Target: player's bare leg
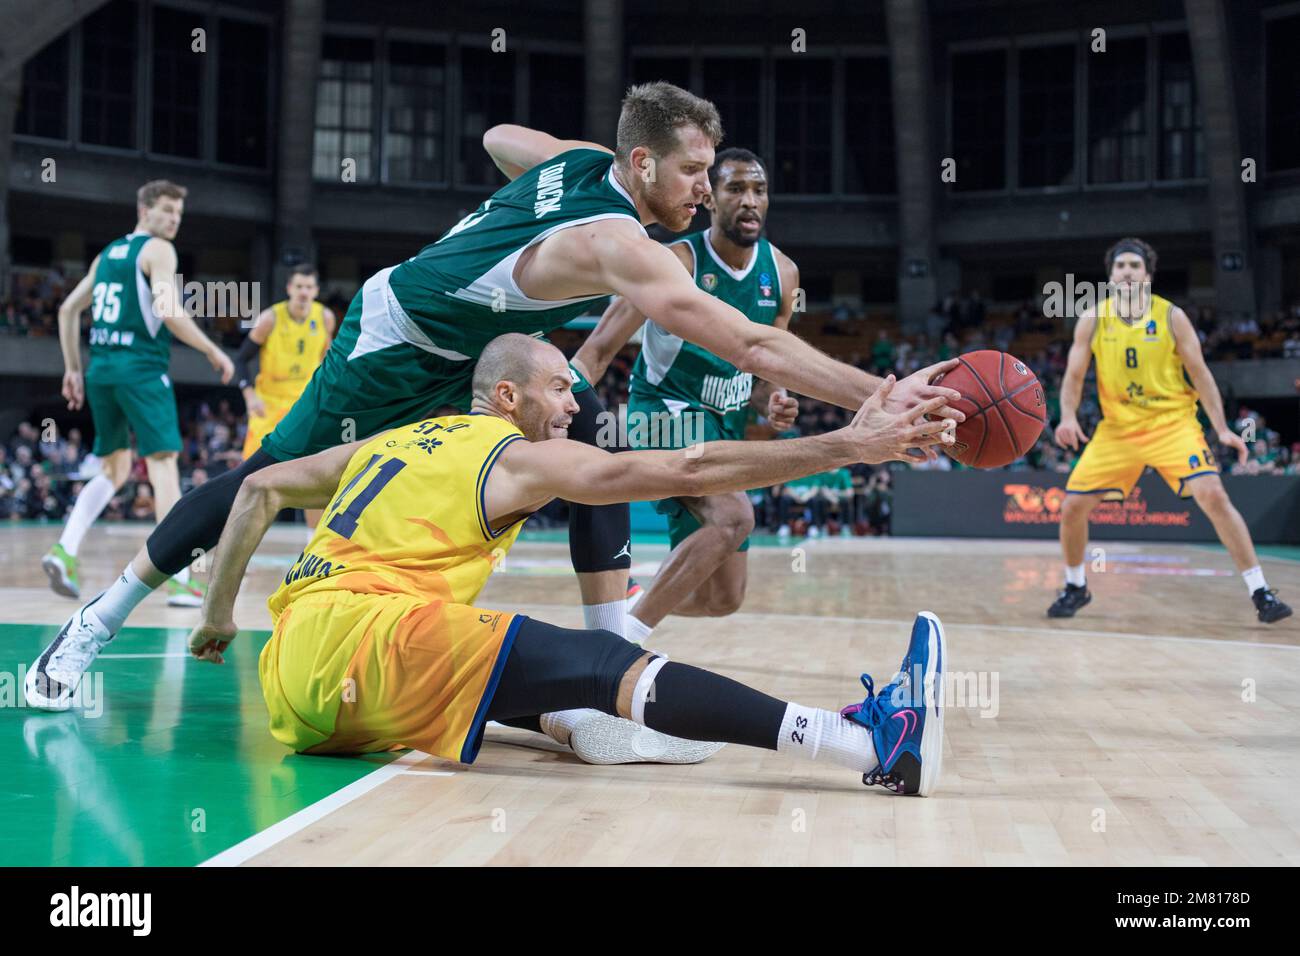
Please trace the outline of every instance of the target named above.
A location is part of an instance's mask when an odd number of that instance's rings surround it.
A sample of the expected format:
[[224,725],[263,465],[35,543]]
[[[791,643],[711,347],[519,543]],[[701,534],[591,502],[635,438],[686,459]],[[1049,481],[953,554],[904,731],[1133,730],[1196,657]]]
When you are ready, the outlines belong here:
[[146,457],[145,462],[149,479],[154,491],[156,521],[161,521],[172,508],[180,496],[180,489],[178,467],[178,455],[174,452],[159,452]]
[[84,485],[65,524],[60,540],[42,559],[42,566],[55,592],[66,597],[78,598],[80,594],[77,556],[80,544],[89,529],[115,494],[122,488],[129,476],[133,462],[133,454],[129,448],[122,448],[101,457],[101,473]]
[[658,572],[652,585],[630,616],[629,638],[642,641],[661,620],[670,613],[708,614],[707,605],[701,607],[700,599],[696,598],[693,607],[686,604],[704,579],[710,579],[734,557],[739,558],[740,574],[732,570],[721,593],[726,599],[711,616],[733,613],[743,599],[745,582],[745,554],[737,554],[737,550],[754,528],[753,507],[744,493],[733,493],[680,500],[702,526],[674,548]]
[[1047,612],[1049,617],[1071,617],[1091,600],[1091,595],[1087,588],[1084,568],[1085,554],[1088,538],[1088,517],[1101,502],[1102,494],[1067,494],[1061,510],[1060,537],[1067,575],[1065,586]]
[[674,608],[671,613],[678,616],[693,617],[720,617],[736,612],[742,605],[747,586],[748,566],[747,553],[737,552],[728,556],[709,578],[702,582],[683,603]]
[[1218,475],[1208,474],[1188,482],[1193,498],[1212,523],[1219,539],[1233,559],[1246,584],[1260,620],[1269,623],[1290,616],[1292,610],[1277,598],[1268,588],[1246,523],[1231,501]]

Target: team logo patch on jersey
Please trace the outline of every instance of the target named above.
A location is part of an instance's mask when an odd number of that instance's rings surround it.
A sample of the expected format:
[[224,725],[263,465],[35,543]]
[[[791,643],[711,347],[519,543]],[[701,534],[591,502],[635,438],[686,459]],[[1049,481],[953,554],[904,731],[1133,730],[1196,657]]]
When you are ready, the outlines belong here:
[[706,291],[711,292],[716,288],[718,281],[717,275],[712,273],[705,273],[701,278],[701,285]]
[[1147,336],[1157,336],[1157,321],[1153,319],[1147,323],[1145,332]]
[[1188,462],[1190,468],[1194,469],[1199,467],[1200,462],[1199,455],[1194,454],[1189,457]]

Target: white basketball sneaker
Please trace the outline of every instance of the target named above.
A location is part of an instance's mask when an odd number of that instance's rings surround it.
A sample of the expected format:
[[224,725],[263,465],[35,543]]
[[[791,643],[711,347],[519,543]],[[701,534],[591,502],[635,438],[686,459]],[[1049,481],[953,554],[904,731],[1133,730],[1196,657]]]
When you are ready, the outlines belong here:
[[113,637],[90,609],[92,601],[75,612],[26,675],[24,683],[25,698],[29,706],[45,710],[64,711],[72,707],[76,688],[85,672]]
[[596,712],[581,720],[572,730],[569,742],[572,749],[584,762],[603,765],[645,762],[672,764],[694,764],[709,758],[723,747],[723,743],[694,741],[670,736],[623,718]]

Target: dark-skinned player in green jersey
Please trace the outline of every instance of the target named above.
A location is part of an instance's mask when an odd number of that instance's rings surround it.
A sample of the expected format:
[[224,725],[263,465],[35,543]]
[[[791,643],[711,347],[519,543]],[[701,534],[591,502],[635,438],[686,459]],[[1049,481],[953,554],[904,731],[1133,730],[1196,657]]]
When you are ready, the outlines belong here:
[[[629,388],[629,421],[667,415],[693,427],[627,429],[635,447],[672,448],[702,440],[744,440],[748,405],[758,400],[776,431],[788,430],[797,415],[797,402],[781,389],[755,389],[752,375],[676,335],[640,313],[627,298],[613,301],[573,361],[593,382],[601,380],[611,360],[639,327],[645,332]],[[704,200],[713,217],[709,227],[667,245],[700,289],[732,306],[754,322],[786,330],[793,313],[799,274],[796,264],[763,236],[769,204],[768,178],[761,158],[745,149],[719,151],[710,170],[711,194]],[[656,502],[655,509],[668,517],[671,551],[651,586],[628,612],[627,637],[641,643],[670,612],[686,616],[726,616],[739,608],[746,590],[748,537],[754,526],[753,507],[744,491],[693,498],[679,497]]]

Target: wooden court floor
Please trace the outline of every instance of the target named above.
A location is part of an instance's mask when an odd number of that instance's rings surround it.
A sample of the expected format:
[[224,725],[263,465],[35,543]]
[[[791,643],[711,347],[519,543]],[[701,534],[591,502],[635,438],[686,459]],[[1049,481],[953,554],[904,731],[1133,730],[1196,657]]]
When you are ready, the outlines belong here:
[[[159,595],[145,603],[101,663],[106,693],[99,718],[35,715],[0,694],[0,760],[15,770],[0,782],[1,862],[284,864],[747,864],[1134,865],[1300,864],[1300,622],[1261,626],[1225,553],[1189,546],[1105,544],[1105,570],[1089,574],[1095,602],[1072,621],[1050,622],[1043,616],[1061,573],[1055,543],[870,539],[803,541],[751,550],[749,592],[742,612],[721,620],[669,618],[650,641],[674,659],[711,668],[781,697],[832,709],[860,699],[859,672],[887,679],[897,665],[915,611],[933,609],[945,622],[949,643],[949,710],[942,787],[931,799],[902,798],[864,787],[854,773],[731,745],[701,765],[593,767],[554,747],[528,747],[525,732],[492,728],[474,767],[413,755],[358,760],[293,756],[268,736],[255,659],[269,622],[263,602],[304,542],[304,529],[280,526],[258,552],[241,595],[237,620],[252,632],[224,670],[184,658],[182,640],[199,612],[167,608]],[[0,670],[12,679],[75,606],[46,590],[38,559],[58,531],[26,526],[0,529]],[[577,590],[563,543],[522,541],[478,601],[567,626],[582,626]],[[97,527],[83,550],[85,589],[102,588],[144,538],[144,527]],[[1265,559],[1269,584],[1300,605],[1300,562]],[[666,546],[638,544],[634,574],[648,582]]]

